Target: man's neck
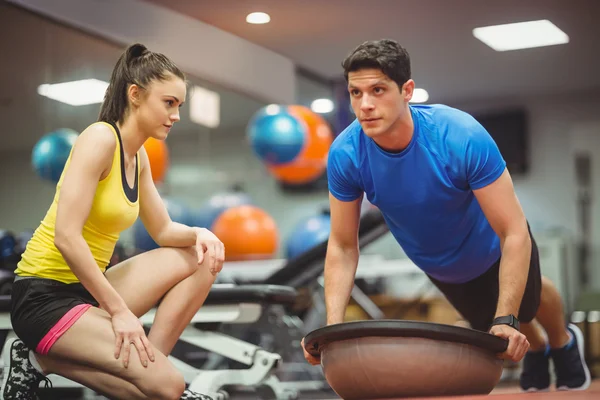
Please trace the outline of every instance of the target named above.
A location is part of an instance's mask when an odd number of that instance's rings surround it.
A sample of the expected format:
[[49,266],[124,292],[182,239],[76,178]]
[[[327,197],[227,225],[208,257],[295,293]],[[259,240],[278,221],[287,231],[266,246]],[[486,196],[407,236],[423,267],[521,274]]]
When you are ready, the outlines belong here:
[[378,146],[382,148],[382,149],[391,153],[399,153],[408,147],[413,137],[414,129],[414,124],[410,112],[406,118],[398,119],[390,128],[389,132],[385,134],[373,139]]

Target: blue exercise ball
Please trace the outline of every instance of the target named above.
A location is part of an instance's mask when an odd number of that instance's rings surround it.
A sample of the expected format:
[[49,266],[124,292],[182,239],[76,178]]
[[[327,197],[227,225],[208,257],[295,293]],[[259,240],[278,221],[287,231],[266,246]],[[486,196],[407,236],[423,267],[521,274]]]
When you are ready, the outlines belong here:
[[303,123],[294,116],[287,112],[285,107],[274,105],[270,105],[259,110],[251,119],[247,128],[247,135],[252,149],[262,162],[274,165],[289,163],[295,159],[300,153],[306,141],[306,128]]
[[59,180],[72,148],[78,136],[76,131],[69,129],[59,129],[42,136],[35,145],[32,151],[32,164],[34,169],[38,176],[45,180],[48,180],[57,183]]
[[[138,219],[134,224],[133,229],[134,243],[137,250],[142,251],[147,251],[155,249],[159,247],[157,243],[153,240],[140,219]],[[190,225],[192,214],[187,206],[180,202],[181,201],[165,198],[163,201],[172,220],[181,224]]]
[[10,258],[14,255],[15,251],[16,244],[16,238],[10,231],[0,230],[0,259],[6,259]]
[[311,217],[297,224],[292,231],[286,243],[286,257],[290,260],[328,240],[330,234],[331,228],[330,216],[327,214],[323,214]]

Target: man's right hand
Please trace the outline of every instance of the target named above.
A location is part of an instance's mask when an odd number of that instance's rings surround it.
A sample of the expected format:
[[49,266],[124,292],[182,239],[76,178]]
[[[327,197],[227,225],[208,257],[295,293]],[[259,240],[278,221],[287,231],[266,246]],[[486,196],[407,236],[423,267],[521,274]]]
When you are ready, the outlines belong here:
[[316,357],[310,354],[305,348],[304,341],[304,337],[301,342],[302,347],[304,352],[305,359],[312,365],[320,365],[321,359],[320,361],[320,357]]

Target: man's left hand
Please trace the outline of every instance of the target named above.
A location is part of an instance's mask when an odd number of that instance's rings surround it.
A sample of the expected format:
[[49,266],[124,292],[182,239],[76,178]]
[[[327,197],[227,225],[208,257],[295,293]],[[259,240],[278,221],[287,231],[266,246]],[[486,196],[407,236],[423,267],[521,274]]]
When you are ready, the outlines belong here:
[[521,361],[530,347],[530,345],[525,335],[513,328],[507,325],[494,325],[490,330],[490,334],[504,338],[508,340],[508,347],[506,351],[500,354],[501,358],[517,362]]

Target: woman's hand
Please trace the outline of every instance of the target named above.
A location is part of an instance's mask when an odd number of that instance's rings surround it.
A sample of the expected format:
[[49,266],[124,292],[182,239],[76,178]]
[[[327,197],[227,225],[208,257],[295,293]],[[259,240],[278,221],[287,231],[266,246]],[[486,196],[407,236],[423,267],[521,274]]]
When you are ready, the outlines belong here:
[[122,361],[125,368],[128,368],[130,353],[130,346],[135,345],[141,362],[144,367],[148,367],[148,361],[154,362],[155,358],[150,342],[147,338],[141,322],[129,309],[125,309],[112,315],[112,326],[116,337],[115,350],[115,358],[118,359],[122,354]]
[[225,256],[224,244],[211,232],[204,228],[197,228],[196,246],[198,257],[198,264],[200,264],[207,260],[206,264],[212,274],[215,275],[219,273],[222,269]]

